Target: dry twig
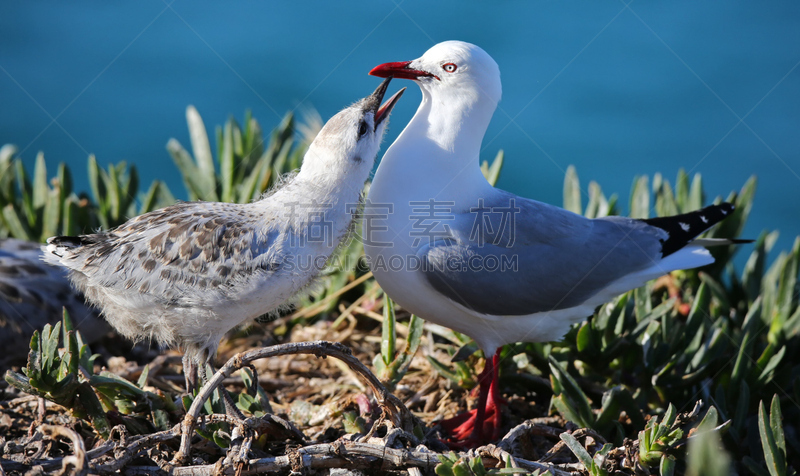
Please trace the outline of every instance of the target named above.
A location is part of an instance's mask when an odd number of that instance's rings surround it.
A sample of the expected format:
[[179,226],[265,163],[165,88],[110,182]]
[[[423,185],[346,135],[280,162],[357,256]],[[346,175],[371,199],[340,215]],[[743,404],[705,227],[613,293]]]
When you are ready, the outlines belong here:
[[539,470],[547,474],[551,474],[554,476],[569,476],[582,474],[578,472],[565,471],[551,464],[541,463],[513,457],[510,453],[495,445],[487,445],[478,448],[471,452],[482,458],[489,458],[503,464],[507,461],[511,461],[511,467],[516,468],[520,468],[530,472]]
[[[70,467],[74,468],[75,474],[77,476],[85,475],[89,466],[84,441],[74,430],[61,426],[43,424],[38,427],[38,431],[47,436],[54,439],[59,436],[69,439],[72,444],[74,454],[66,457],[62,458],[62,470],[61,474],[67,474]],[[44,403],[40,405],[44,408]]]
[[234,356],[214,374],[202,388],[193,402],[181,425],[181,442],[179,450],[173,459],[173,464],[185,463],[188,459],[190,451],[190,443],[196,421],[205,402],[220,384],[235,371],[255,360],[270,357],[292,354],[309,354],[321,357],[331,356],[343,361],[351,369],[360,375],[368,384],[392,425],[410,433],[415,425],[416,419],[406,408],[399,399],[389,392],[364,364],[352,355],[349,348],[341,344],[322,341],[311,342],[289,343],[240,353]]
[[[320,444],[292,450],[288,455],[250,460],[245,468],[243,468],[241,474],[260,474],[268,472],[292,471],[299,472],[310,469],[333,468],[351,468],[381,470],[396,470],[416,467],[427,471],[432,469],[439,463],[438,454],[390,448],[378,445],[340,440],[330,444]],[[207,465],[172,468],[173,476],[209,476],[217,474],[232,475],[236,473],[236,468],[229,466],[220,467],[211,464]]]

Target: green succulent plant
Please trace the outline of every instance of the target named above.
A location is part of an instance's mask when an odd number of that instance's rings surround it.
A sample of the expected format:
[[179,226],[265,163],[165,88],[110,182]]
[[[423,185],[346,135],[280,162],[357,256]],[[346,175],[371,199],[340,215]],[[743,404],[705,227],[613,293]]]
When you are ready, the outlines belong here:
[[396,320],[394,304],[388,296],[384,296],[381,352],[374,357],[373,366],[378,377],[390,391],[393,390],[406,373],[419,347],[423,332],[424,321],[415,315],[411,316],[408,325],[408,334],[406,342],[402,350],[396,352]]
[[215,161],[203,120],[194,106],[188,106],[186,115],[192,146],[193,156],[175,138],[168,140],[167,149],[181,172],[190,200],[219,201],[241,203],[247,203],[260,197],[263,192],[277,183],[283,175],[298,168],[310,141],[298,143],[294,139],[295,127],[294,116],[290,113],[286,115],[279,125],[270,135],[270,140],[266,142],[259,122],[246,112],[243,128],[231,117],[224,126],[216,128],[217,157]]
[[504,461],[505,467],[489,469],[485,467],[481,458],[471,457],[462,457],[452,452],[439,456],[440,463],[435,467],[434,471],[437,476],[486,476],[519,475],[538,476],[542,473],[538,471],[531,473],[523,469],[511,467],[511,461]]
[[93,362],[96,357],[84,342],[79,332],[74,329],[65,309],[62,320],[53,326],[47,324],[41,332],[35,331],[31,340],[28,362],[22,374],[8,370],[4,377],[9,384],[32,395],[40,396],[69,409],[75,417],[90,421],[94,429],[104,438],[108,438],[111,426],[106,412],[113,411],[117,412],[128,430],[134,434],[147,434],[153,426],[161,430],[167,429],[172,425],[168,414],[176,409],[168,398],[143,390],[147,377],[146,368],[136,385],[108,371],[94,372]]

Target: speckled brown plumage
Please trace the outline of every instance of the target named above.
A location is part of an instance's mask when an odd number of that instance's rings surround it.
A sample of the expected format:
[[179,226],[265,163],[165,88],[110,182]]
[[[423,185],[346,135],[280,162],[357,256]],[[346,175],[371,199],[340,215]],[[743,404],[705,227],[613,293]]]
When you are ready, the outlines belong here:
[[[255,227],[259,222],[254,206],[223,203],[197,202],[193,203],[179,203],[135,218],[115,229],[83,238],[81,252],[68,258],[80,266],[81,272],[88,277],[101,273],[100,284],[107,288],[128,290],[134,288],[144,293],[149,293],[156,302],[163,304],[181,304],[190,305],[197,291],[204,291],[210,288],[218,295],[210,299],[225,299],[229,287],[236,283],[230,279],[231,268],[243,276],[252,276],[256,268],[253,251],[268,247],[269,236],[257,233]],[[106,274],[107,263],[114,263],[114,273]]]

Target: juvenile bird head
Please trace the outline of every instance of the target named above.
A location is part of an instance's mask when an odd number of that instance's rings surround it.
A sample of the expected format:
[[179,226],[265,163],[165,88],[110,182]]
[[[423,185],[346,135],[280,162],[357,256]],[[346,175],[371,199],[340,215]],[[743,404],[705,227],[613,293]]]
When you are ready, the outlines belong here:
[[373,166],[391,111],[404,91],[405,87],[393,95],[382,106],[381,103],[392,78],[386,78],[373,93],[341,111],[327,121],[309,148],[303,163],[303,171],[326,175],[343,173],[349,175],[363,175],[362,183],[367,177]]

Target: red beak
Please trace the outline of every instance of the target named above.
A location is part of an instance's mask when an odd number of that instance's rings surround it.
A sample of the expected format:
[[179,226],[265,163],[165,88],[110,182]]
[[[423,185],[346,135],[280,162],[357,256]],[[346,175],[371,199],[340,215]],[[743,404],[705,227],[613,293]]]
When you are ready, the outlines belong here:
[[410,60],[405,62],[394,62],[381,64],[372,69],[369,73],[371,75],[385,78],[390,76],[395,78],[416,80],[421,77],[434,77],[440,79],[433,74],[425,71],[408,68],[411,62]]

